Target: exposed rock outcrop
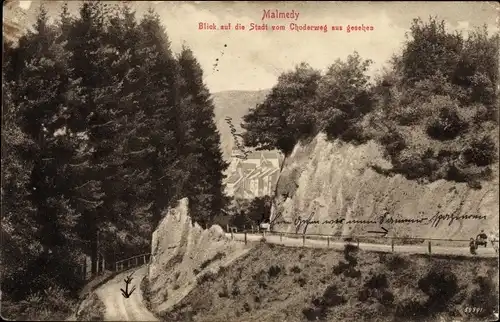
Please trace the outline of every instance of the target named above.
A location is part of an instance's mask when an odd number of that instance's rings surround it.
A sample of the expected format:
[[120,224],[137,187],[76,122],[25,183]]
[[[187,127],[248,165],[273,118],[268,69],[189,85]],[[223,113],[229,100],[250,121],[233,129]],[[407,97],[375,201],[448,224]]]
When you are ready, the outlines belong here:
[[222,266],[227,265],[235,259],[244,254],[248,249],[245,244],[232,241],[226,237],[224,232],[220,226],[215,225],[205,230],[197,224],[193,224],[188,212],[188,200],[185,198],[180,200],[176,208],[170,209],[153,234],[152,239],[152,257],[149,269],[149,288],[151,305],[154,311],[160,312],[169,308],[187,295],[196,284],[197,279],[210,271],[215,272]]
[[[388,176],[378,173],[371,168],[373,164],[386,168],[391,167],[381,154],[381,148],[374,142],[356,146],[327,141],[324,134],[320,134],[309,143],[297,146],[285,162],[278,184],[276,201],[272,211],[275,231],[343,235],[366,235],[366,231],[381,227],[380,217],[386,212],[388,215],[381,225],[389,230],[391,235],[405,237],[467,239],[478,234],[482,228],[487,232],[498,231],[499,201],[498,172],[495,172],[495,180],[491,182],[482,182],[482,188],[477,190],[470,188],[464,183],[449,182],[442,180],[426,184],[408,180],[399,175]],[[406,222],[391,222],[389,217],[396,219],[406,219]],[[459,219],[463,216],[470,216],[466,219]]]

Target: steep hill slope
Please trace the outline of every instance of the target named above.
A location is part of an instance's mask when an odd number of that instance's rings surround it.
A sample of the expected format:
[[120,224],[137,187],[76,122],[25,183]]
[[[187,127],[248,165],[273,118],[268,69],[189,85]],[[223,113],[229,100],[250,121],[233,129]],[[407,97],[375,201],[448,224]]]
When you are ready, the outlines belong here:
[[214,93],[212,94],[215,107],[215,118],[217,126],[221,135],[221,144],[225,158],[227,159],[231,154],[231,150],[234,143],[234,139],[231,133],[230,128],[225,119],[227,117],[231,117],[233,126],[239,134],[242,130],[240,124],[244,115],[248,112],[249,109],[264,101],[265,98],[270,90],[262,90],[258,91],[226,91]]
[[[218,275],[200,282],[192,292],[170,311],[162,315],[164,321],[191,321],[208,322],[231,321],[239,322],[300,321],[451,321],[454,317],[464,321],[487,320],[497,308],[498,293],[494,291],[498,286],[498,269],[495,259],[481,260],[471,260],[418,256],[408,256],[362,252],[355,249],[345,249],[344,253],[330,250],[300,249],[262,244],[254,249],[227,269],[220,271]],[[471,314],[464,308],[475,306],[484,308],[480,314]]]
[[[458,183],[442,180],[427,184],[410,181],[399,175],[387,176],[374,171],[370,166],[374,164],[387,169],[389,165],[382,156],[380,147],[372,141],[366,144],[358,146],[327,141],[322,133],[309,143],[297,145],[286,161],[278,183],[276,203],[272,216],[275,230],[286,232],[300,232],[345,235],[351,234],[366,235],[367,230],[375,230],[382,226],[389,230],[392,236],[409,236],[413,237],[467,239],[478,234],[481,229],[498,232],[499,198],[498,173],[494,173],[496,180],[482,183],[482,188],[477,190],[470,188],[464,183]],[[381,216],[388,212],[388,217],[381,222]],[[406,219],[406,222],[396,222],[392,219]]]

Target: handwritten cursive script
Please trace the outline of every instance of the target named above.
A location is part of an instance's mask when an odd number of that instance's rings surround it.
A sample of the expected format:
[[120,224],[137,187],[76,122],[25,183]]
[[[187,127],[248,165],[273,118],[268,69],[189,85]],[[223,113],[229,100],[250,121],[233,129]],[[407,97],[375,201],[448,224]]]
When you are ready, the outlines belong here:
[[233,137],[235,143],[237,147],[243,154],[243,156],[235,156],[238,158],[245,160],[248,158],[248,154],[252,153],[249,151],[245,150],[244,146],[239,142],[238,137],[242,138],[244,137],[240,134],[236,133],[236,130],[233,124],[232,123],[232,118],[230,117],[226,117],[225,119],[231,130],[230,130]]
[[437,228],[441,222],[448,221],[448,226],[451,226],[452,223],[459,220],[483,220],[487,217],[483,215],[465,215],[443,214],[437,214],[431,217],[411,218],[395,218],[391,217],[386,213],[378,218],[380,220],[367,220],[357,219],[345,220],[345,218],[328,219],[323,221],[307,219],[303,219],[299,217],[292,222],[281,219],[283,217],[282,213],[278,213],[271,224],[292,224],[296,226],[303,225],[325,225],[348,224],[420,224],[429,225],[434,228]]

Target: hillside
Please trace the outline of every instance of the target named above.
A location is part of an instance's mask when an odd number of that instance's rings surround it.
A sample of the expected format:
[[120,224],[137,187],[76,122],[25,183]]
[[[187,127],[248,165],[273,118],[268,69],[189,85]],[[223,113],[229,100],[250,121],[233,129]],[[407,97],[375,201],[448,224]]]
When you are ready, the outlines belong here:
[[[381,225],[390,231],[390,236],[408,237],[467,239],[477,235],[482,228],[489,233],[493,231],[498,233],[499,203],[498,173],[494,174],[496,180],[481,182],[482,189],[473,189],[466,184],[440,180],[430,183],[408,180],[400,175],[387,176],[374,170],[372,166],[376,165],[380,168],[388,168],[389,164],[382,156],[380,147],[373,141],[358,146],[328,141],[322,133],[308,143],[297,145],[291,155],[287,158],[279,180],[275,205],[272,216],[275,230],[286,232],[300,232],[343,235],[353,234],[366,236],[368,230],[377,230]],[[380,217],[386,212],[390,214],[381,224]],[[411,221],[401,222],[390,221],[389,216],[393,219],[405,219]]]
[[234,143],[234,139],[231,133],[230,128],[225,119],[227,117],[232,117],[232,123],[239,134],[242,130],[240,124],[244,115],[247,114],[248,110],[263,101],[270,90],[261,90],[259,91],[229,91],[217,92],[212,94],[215,107],[215,117],[217,126],[221,135],[221,144],[225,158],[229,158]]
[[424,321],[451,321],[451,317],[466,321],[476,321],[478,316],[466,312],[466,306],[481,306],[484,311],[479,316],[485,321],[497,307],[497,295],[491,291],[498,287],[498,271],[496,260],[467,260],[446,258],[369,253],[354,249],[346,249],[343,253],[330,250],[297,249],[261,244],[226,269],[198,283],[197,287],[169,312],[161,314],[164,321],[201,321],[205,322],[228,321],[260,321],[264,322],[273,321],[403,321],[415,320]]
[[152,236],[152,257],[148,272],[147,287],[150,293],[148,297],[154,311],[161,311],[174,304],[181,299],[196,286],[196,280],[211,270],[217,270],[220,265],[226,265],[236,258],[246,253],[248,249],[243,243],[232,243],[224,236],[224,232],[221,227],[215,225],[205,230],[197,224],[193,225],[188,212],[188,201],[184,197],[176,208],[172,208],[160,223]]

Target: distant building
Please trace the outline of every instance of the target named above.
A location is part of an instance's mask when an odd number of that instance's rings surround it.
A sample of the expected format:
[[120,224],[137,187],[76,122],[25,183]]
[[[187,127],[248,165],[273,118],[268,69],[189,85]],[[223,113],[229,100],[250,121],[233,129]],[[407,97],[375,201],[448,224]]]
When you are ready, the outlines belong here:
[[283,161],[282,155],[277,151],[255,151],[247,155],[247,159],[242,159],[238,157],[244,155],[238,150],[233,148],[231,162],[228,171],[228,175],[225,181],[226,187],[226,193],[230,196],[234,196],[240,198],[249,199],[273,194],[279,176],[280,166]]

